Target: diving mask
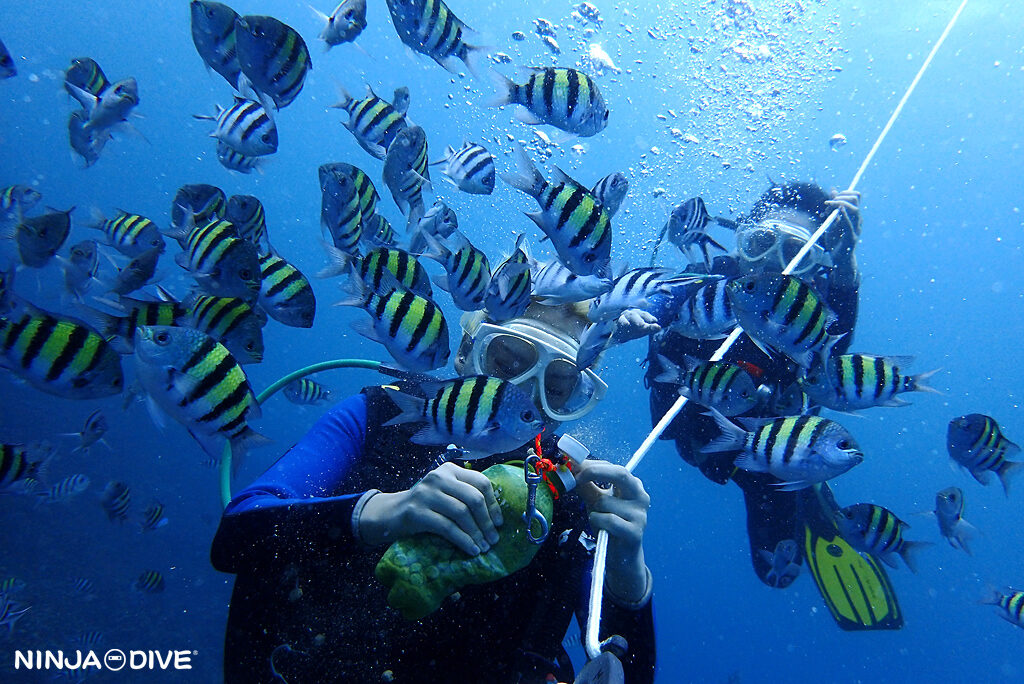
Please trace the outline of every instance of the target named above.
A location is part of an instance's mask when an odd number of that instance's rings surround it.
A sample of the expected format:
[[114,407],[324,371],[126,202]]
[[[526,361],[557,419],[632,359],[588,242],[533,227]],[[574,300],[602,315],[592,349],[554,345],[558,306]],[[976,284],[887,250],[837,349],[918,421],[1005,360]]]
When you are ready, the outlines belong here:
[[528,392],[527,384],[534,383],[538,388],[541,408],[551,420],[562,422],[578,419],[590,412],[606,393],[607,385],[592,369],[578,370],[575,364],[575,349],[570,341],[532,325],[513,321],[503,325],[482,323],[470,333],[473,338],[473,346],[467,358],[468,372],[485,374],[513,383]]
[[[773,219],[764,219],[756,224],[740,227],[737,231],[737,252],[744,270],[750,272],[758,272],[768,269],[773,270],[777,267],[780,272],[789,264],[799,251],[811,239],[811,232],[805,228],[786,222]],[[805,275],[820,267],[832,267],[832,261],[829,255],[819,244],[815,244],[791,273],[795,276]]]

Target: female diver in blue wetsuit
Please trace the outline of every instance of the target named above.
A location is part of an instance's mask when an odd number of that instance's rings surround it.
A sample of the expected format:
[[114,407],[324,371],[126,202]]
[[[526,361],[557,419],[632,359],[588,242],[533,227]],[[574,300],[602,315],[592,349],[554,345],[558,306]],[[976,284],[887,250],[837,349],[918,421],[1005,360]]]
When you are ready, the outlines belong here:
[[[529,566],[493,583],[465,587],[433,613],[415,623],[406,620],[387,604],[385,589],[373,576],[387,542],[423,531],[434,532],[470,554],[488,549],[497,537],[491,483],[479,472],[491,465],[525,457],[525,448],[467,463],[446,463],[444,446],[423,446],[409,441],[421,424],[384,425],[400,411],[381,387],[369,387],[330,410],[304,438],[253,483],[235,495],[224,514],[211,550],[214,567],[236,575],[225,642],[225,680],[229,682],[271,682],[282,676],[290,682],[431,682],[543,682],[550,673],[561,681],[572,681],[572,670],[561,644],[574,613],[584,622],[593,532],[603,528],[610,533],[603,628],[626,638],[630,651],[623,661],[628,682],[652,682],[655,657],[650,573],[645,566],[642,543],[649,499],[640,481],[618,465],[589,459],[577,474],[578,487],[557,500],[548,537]],[[594,371],[578,372],[572,363],[586,319],[571,307],[545,307],[534,303],[523,317],[499,325],[468,314],[455,367],[460,374],[482,373],[508,380],[529,392],[551,428],[591,412],[606,388]],[[555,438],[545,432],[544,451],[553,454]],[[594,486],[595,481],[613,484],[611,492]]]

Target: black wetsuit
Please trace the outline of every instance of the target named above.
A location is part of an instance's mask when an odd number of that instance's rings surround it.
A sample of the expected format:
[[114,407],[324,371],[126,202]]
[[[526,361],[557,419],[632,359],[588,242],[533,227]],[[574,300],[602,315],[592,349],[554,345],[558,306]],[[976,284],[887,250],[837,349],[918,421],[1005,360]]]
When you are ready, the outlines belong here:
[[[438,683],[543,682],[548,672],[568,682],[574,677],[561,643],[574,613],[583,617],[592,557],[581,537],[589,528],[581,499],[571,492],[557,500],[549,537],[529,566],[497,582],[463,588],[434,613],[415,623],[404,619],[386,603],[386,589],[374,576],[374,568],[386,548],[362,546],[353,536],[351,518],[358,499],[371,488],[396,491],[409,488],[435,466],[444,448],[413,445],[409,439],[422,425],[380,426],[400,411],[381,389],[373,387],[331,409],[305,438],[254,483],[236,495],[225,512],[212,547],[212,562],[218,570],[236,574],[225,641],[225,682],[251,684],[276,681],[271,666],[291,684],[406,682]],[[653,682],[655,647],[651,601],[634,611],[617,606],[605,596],[601,638],[617,633],[627,639],[630,649],[624,663],[628,683]],[[475,469],[524,457],[526,449],[472,462]]]
[[[677,451],[687,463],[697,466],[706,477],[722,485],[733,479],[744,492],[752,560],[757,575],[766,583],[770,564],[760,555],[759,550],[773,552],[778,541],[797,538],[797,528],[801,520],[797,510],[802,503],[798,492],[780,492],[771,485],[778,480],[771,475],[744,471],[732,465],[739,451],[705,454],[700,450],[721,433],[704,408],[689,401],[660,438],[675,440]],[[683,368],[683,355],[706,360],[721,346],[722,340],[695,340],[670,330],[651,338],[645,382],[649,388],[652,424],[656,424],[678,398],[676,387],[652,381],[662,371],[656,355],[662,355]],[[726,355],[723,361],[746,362],[756,381],[782,392],[796,381],[800,368],[781,353],[769,358],[745,336],[741,336]],[[833,334],[846,334],[834,347],[835,353],[844,353],[849,346],[857,316],[858,298],[857,287],[829,287],[826,281],[818,277],[813,285],[837,315],[837,321],[827,330]],[[738,263],[731,257],[718,257],[713,262],[711,271],[731,278],[740,276]],[[745,416],[756,417],[773,415],[759,406]]]

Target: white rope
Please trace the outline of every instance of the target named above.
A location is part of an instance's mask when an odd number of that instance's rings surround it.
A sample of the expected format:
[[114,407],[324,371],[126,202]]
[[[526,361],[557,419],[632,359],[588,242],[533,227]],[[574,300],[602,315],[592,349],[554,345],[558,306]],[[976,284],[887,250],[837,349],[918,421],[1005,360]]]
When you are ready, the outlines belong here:
[[[608,533],[599,530],[594,558],[589,605],[589,613],[584,643],[588,658],[593,659],[601,653],[599,635],[604,579],[607,556]],[[914,78],[856,173],[848,189],[853,191],[860,181],[863,174],[895,122],[944,41],[953,28],[969,0],[963,0],[960,4]],[[636,468],[667,427],[687,403],[687,398],[680,396],[652,430],[629,460],[625,467],[631,472]],[[785,276],[791,274],[839,215],[841,209],[835,208],[825,221],[802,247],[782,272]],[[736,327],[712,356],[710,361],[720,361],[742,333],[741,329]]]

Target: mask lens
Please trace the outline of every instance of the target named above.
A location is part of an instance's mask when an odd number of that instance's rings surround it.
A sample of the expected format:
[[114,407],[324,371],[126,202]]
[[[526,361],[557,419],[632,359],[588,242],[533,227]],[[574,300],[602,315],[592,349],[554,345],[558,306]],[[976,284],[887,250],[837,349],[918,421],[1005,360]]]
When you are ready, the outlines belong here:
[[747,258],[753,260],[759,259],[769,252],[774,246],[776,242],[776,236],[774,232],[763,228],[754,228],[744,233],[741,238],[740,248]]
[[548,365],[544,373],[544,385],[548,406],[553,410],[561,412],[566,409],[575,391],[580,384],[581,374],[573,364],[563,359],[553,359]]
[[504,380],[512,380],[526,373],[535,367],[539,357],[537,349],[530,341],[510,335],[496,335],[487,346],[484,356],[483,372],[494,377]]
[[[804,244],[804,241],[794,237],[787,237],[782,244],[782,255],[785,265],[789,264],[797,254]],[[804,259],[811,260],[811,255],[809,254]]]

